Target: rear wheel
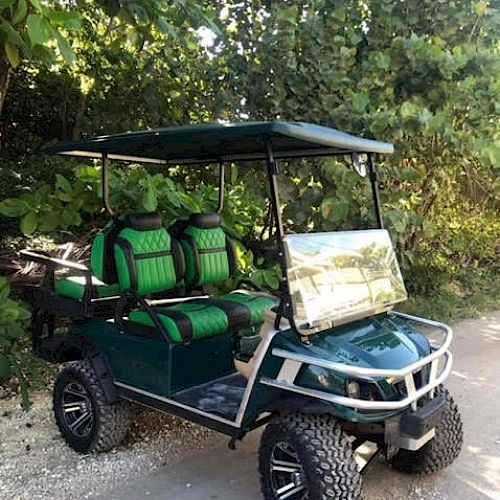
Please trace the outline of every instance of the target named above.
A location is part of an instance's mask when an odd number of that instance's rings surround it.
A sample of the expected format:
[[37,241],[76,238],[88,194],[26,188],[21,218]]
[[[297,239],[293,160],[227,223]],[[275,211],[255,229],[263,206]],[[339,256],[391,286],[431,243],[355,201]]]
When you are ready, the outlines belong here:
[[441,386],[437,388],[437,394],[443,395],[446,400],[446,405],[440,420],[435,430],[435,437],[420,449],[415,451],[405,450],[401,449],[390,461],[391,465],[396,469],[402,472],[416,474],[425,475],[433,473],[443,469],[450,465],[458,456],[461,450],[463,442],[463,434],[462,423],[459,410],[448,390]]
[[321,500],[326,499],[355,500],[361,498],[361,477],[358,471],[351,446],[346,436],[333,418],[327,415],[306,415],[298,413],[282,415],[268,425],[263,435],[259,451],[259,468],[263,495],[266,500]]
[[106,401],[102,388],[93,368],[88,361],[78,361],[67,365],[59,374],[54,385],[53,404],[56,421],[61,433],[69,445],[75,450],[81,453],[88,453],[108,450],[119,444],[125,436],[130,426],[133,416],[133,410],[129,402],[121,401],[110,404]]

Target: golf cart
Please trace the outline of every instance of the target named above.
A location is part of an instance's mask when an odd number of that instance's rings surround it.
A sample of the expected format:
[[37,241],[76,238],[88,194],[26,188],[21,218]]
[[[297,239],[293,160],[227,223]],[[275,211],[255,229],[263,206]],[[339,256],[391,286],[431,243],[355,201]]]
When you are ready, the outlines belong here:
[[[274,122],[185,126],[114,135],[55,145],[46,150],[51,154],[101,159],[103,203],[111,219],[93,242],[89,267],[26,250],[21,255],[46,267],[43,282],[26,290],[33,309],[33,349],[37,355],[53,363],[67,363],[57,378],[54,389],[54,415],[64,439],[75,450],[82,453],[110,450],[124,438],[138,405],[170,413],[230,436],[231,447],[251,430],[266,425],[259,452],[262,491],[265,499],[361,499],[361,472],[381,452],[395,469],[410,473],[430,474],[451,464],[458,455],[462,444],[462,426],[457,406],[443,384],[451,369],[451,329],[445,324],[392,311],[393,306],[407,297],[388,232],[384,229],[379,198],[375,155],[393,152],[393,145],[352,136],[320,125]],[[348,158],[351,167],[371,182],[377,227],[372,229],[304,234],[286,234],[279,203],[279,159],[334,157]],[[276,295],[246,286],[226,294],[215,293],[213,288],[237,274],[237,254],[222,221],[226,165],[258,161],[266,170],[269,182],[277,258],[284,278]],[[114,215],[109,202],[108,181],[110,160],[169,166],[220,165],[218,212],[195,213],[165,229],[160,213]],[[56,327],[59,317],[70,318],[66,332]],[[67,267],[73,274],[62,277],[55,271]]]

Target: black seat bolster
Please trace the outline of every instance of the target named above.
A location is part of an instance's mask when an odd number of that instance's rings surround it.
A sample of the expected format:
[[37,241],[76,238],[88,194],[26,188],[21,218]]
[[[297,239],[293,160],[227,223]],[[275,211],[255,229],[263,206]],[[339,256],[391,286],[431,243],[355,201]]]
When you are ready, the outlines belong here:
[[243,328],[247,328],[251,326],[251,320],[250,309],[239,303],[216,298],[209,298],[204,302],[220,309],[227,315],[229,328],[235,331],[239,330]]
[[163,223],[161,214],[157,213],[141,213],[139,214],[130,214],[125,218],[124,225],[137,231],[149,231],[159,229],[161,228]]
[[189,316],[180,311],[173,310],[169,308],[159,308],[154,308],[154,312],[159,315],[167,316],[175,322],[180,332],[184,342],[188,343],[193,340],[193,327]]
[[221,221],[221,215],[218,213],[196,213],[190,215],[189,219],[189,223],[201,229],[210,229],[220,227]]
[[238,269],[235,245],[233,240],[226,235],[226,251],[228,260],[229,270],[229,275],[234,276]]
[[171,247],[174,263],[175,273],[176,271],[177,282],[180,282],[185,275],[186,268],[184,254],[181,245],[178,240],[171,236]]
[[104,283],[111,284],[117,283],[118,281],[114,251],[114,247],[115,241],[118,235],[123,228],[123,222],[119,219],[114,219],[112,223],[102,231],[104,239],[103,260],[104,258],[103,267],[103,273],[102,280]]
[[198,247],[193,237],[187,233],[182,236],[182,241],[186,242],[192,252],[194,261],[193,263],[194,267],[194,271],[193,286],[195,286],[199,284],[201,269],[200,256],[198,251]]

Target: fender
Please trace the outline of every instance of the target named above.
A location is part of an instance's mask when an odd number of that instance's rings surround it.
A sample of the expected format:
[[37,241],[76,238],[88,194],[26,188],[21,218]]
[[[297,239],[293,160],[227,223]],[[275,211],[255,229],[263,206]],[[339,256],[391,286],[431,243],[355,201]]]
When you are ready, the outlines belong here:
[[50,363],[62,363],[87,359],[92,366],[100,383],[107,403],[113,403],[119,400],[114,382],[114,377],[112,369],[106,355],[87,338],[73,335],[56,335],[47,339],[43,339],[36,354]]

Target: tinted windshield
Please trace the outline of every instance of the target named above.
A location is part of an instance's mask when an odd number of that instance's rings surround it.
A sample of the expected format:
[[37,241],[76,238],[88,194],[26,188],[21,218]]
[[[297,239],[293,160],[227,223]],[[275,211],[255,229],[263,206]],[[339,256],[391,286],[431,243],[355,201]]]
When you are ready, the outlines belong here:
[[326,321],[334,324],[352,317],[360,317],[376,313],[387,309],[394,304],[406,299],[406,292],[400,271],[388,233],[384,230],[353,231],[287,235],[285,240],[288,262],[288,277],[293,304],[295,321],[299,328],[307,329],[317,327]]

